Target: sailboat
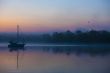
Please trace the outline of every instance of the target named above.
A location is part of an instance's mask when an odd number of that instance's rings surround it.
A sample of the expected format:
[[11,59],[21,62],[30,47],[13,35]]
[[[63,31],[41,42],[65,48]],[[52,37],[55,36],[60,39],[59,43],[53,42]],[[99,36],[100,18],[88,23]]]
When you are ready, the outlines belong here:
[[13,49],[10,50],[16,50],[14,51],[18,50],[19,47],[19,49],[24,48],[25,44],[26,43],[20,43],[19,40],[19,25],[17,25],[17,37],[16,41],[10,41],[8,47]]

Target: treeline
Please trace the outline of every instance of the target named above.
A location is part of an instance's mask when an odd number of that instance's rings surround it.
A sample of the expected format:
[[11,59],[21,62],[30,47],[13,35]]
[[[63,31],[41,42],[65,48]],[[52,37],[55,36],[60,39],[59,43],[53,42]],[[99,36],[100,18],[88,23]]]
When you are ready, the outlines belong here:
[[63,32],[55,32],[51,35],[47,34],[42,35],[42,39],[48,42],[48,41],[56,43],[110,43],[110,32],[106,31],[97,31],[93,30],[85,32],[79,31],[81,30],[74,32],[72,32],[68,30],[69,31]]
[[[28,43],[28,42],[43,43],[110,43],[110,32],[108,31],[99,31],[93,30],[85,32],[83,32],[79,30],[75,32],[72,32],[68,30],[69,31],[63,32],[55,32],[51,34],[44,34],[40,35],[36,34],[38,35],[34,34],[25,34],[21,35],[20,40],[21,40]],[[0,42],[8,42],[10,40],[16,40],[16,36],[17,35],[13,34],[8,35],[10,34],[6,35],[7,34],[3,35],[4,34],[0,35]]]

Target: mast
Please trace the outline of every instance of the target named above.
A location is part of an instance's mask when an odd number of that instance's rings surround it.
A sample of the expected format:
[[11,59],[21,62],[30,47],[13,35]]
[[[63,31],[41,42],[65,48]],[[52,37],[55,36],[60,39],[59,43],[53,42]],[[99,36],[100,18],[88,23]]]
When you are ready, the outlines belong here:
[[19,25],[17,25],[17,44],[19,41]]
[[[19,61],[18,63],[19,59],[18,61],[19,57],[19,50],[17,48],[17,70],[19,67]],[[19,25],[17,25],[17,44],[19,41]]]

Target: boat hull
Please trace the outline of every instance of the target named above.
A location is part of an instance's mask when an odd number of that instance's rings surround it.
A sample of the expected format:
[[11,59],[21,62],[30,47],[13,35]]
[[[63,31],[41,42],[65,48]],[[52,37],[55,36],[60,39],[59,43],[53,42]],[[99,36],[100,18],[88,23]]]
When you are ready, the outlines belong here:
[[24,48],[25,44],[10,44],[9,43],[8,48],[10,48],[10,51],[15,51],[20,50],[24,50]]
[[8,47],[11,48],[23,48],[25,44],[9,44]]

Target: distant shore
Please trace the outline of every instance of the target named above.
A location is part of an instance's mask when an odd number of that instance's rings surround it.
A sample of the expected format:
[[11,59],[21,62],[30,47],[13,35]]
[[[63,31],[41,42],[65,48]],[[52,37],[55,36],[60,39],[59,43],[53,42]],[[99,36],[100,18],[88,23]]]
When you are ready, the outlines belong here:
[[[103,30],[99,31],[93,30],[84,32],[79,30],[75,32],[72,32],[68,30],[64,32],[54,32],[51,34],[46,33],[48,34],[20,34],[20,36],[19,41],[27,43],[45,43],[60,44],[110,44],[110,32],[108,31]],[[7,42],[11,41],[10,40],[14,41],[17,40],[16,34],[0,34],[0,43]]]

